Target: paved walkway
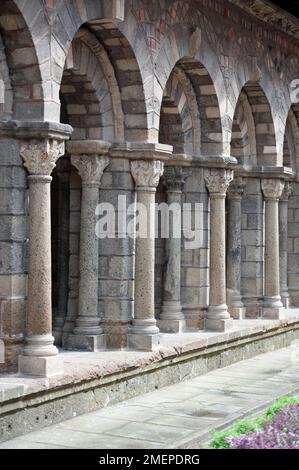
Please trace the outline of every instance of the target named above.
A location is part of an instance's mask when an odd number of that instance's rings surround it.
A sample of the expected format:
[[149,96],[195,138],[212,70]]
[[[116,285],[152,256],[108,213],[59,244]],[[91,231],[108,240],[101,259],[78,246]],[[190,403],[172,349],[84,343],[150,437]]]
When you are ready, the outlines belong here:
[[269,404],[276,398],[287,393],[294,392],[299,388],[299,343],[295,342],[291,347],[258,356],[225,368],[213,371],[205,375],[176,385],[170,386],[104,409],[71,419],[67,421],[0,444],[0,449],[10,449],[41,448],[46,449],[65,448],[126,449],[175,448],[198,447],[207,440],[212,429],[224,427],[237,418],[259,410]]

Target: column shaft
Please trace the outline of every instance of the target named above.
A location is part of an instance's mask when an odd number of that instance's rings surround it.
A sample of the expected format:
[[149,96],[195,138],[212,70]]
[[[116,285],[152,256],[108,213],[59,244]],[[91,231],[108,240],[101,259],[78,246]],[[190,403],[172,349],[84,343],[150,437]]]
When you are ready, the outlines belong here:
[[169,210],[169,237],[165,239],[165,255],[164,282],[163,299],[162,310],[159,317],[158,325],[161,331],[169,333],[181,333],[185,327],[185,323],[184,316],[182,312],[181,297],[181,216],[182,194],[182,188],[184,181],[183,170],[179,167],[166,167],[164,173],[164,182],[167,188],[167,202]]
[[99,241],[96,234],[96,209],[99,202],[99,194],[100,184],[103,173],[109,162],[109,160],[106,154],[108,150],[105,145],[103,153],[104,156],[93,154],[80,155],[72,156],[71,162],[78,170],[82,180],[81,207],[80,238],[80,263],[79,267],[80,273],[79,285],[78,316],[74,330],[73,335],[69,335],[65,338],[64,345],[67,349],[78,349],[88,351],[97,351],[105,348],[106,344],[102,328],[100,325],[100,318],[98,310],[98,288],[99,282],[98,278],[99,260]]
[[205,329],[217,331],[223,331],[231,327],[232,323],[226,302],[226,256],[225,217],[225,204],[226,192],[229,185],[233,178],[233,172],[230,170],[213,170],[207,172],[205,179],[210,195],[210,295],[209,306],[205,321]]
[[263,314],[263,318],[273,318],[273,319],[282,317],[284,314],[282,307],[280,292],[279,263],[279,207],[278,207],[284,184],[279,180],[270,179],[262,181],[262,188],[265,199],[265,272]]
[[58,221],[59,225],[58,230],[59,234],[58,247],[58,252],[59,256],[58,263],[58,290],[57,309],[54,320],[53,331],[56,345],[61,345],[62,341],[62,334],[67,313],[68,291],[69,252],[69,204],[70,200],[69,195],[70,193],[69,186],[70,166],[68,160],[65,167],[58,170],[57,173],[59,181],[59,216]]
[[288,290],[288,204],[289,198],[292,192],[292,188],[290,183],[286,181],[284,188],[279,204],[279,227],[280,255],[279,259],[280,271],[280,289],[282,302],[284,307],[287,308],[289,307],[289,298],[290,298]]
[[[163,173],[163,164],[159,161],[135,161],[131,163],[132,174],[136,184],[137,194],[137,203],[139,232],[136,239],[135,276],[135,292],[134,319],[129,334],[129,346],[136,349],[147,350],[151,350],[159,344],[159,329],[157,326],[155,316],[154,279],[155,267],[155,196],[156,188]],[[146,233],[142,230],[147,227]]]
[[241,288],[241,227],[242,213],[241,204],[245,181],[241,178],[236,178],[231,184],[228,190],[228,217],[227,240],[227,299],[230,315],[236,319],[241,319],[245,317],[245,309],[242,301],[240,292]]
[[21,152],[25,165],[29,172],[29,260],[28,289],[25,343],[22,354],[19,358],[20,373],[38,376],[49,376],[62,373],[62,363],[57,356],[58,351],[54,344],[54,338],[52,334],[52,306],[51,237],[50,184],[52,179],[50,175],[58,159],[64,152],[64,142],[47,139],[28,141],[22,145]]

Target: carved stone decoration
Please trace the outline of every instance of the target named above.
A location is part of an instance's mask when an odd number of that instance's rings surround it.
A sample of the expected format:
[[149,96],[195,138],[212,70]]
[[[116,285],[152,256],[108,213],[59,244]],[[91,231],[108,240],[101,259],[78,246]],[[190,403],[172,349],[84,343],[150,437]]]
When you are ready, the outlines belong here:
[[233,171],[229,169],[208,169],[205,174],[205,182],[207,186],[208,190],[210,194],[218,194],[225,195],[228,188],[230,184],[233,179]]
[[227,191],[227,195],[228,199],[240,200],[242,197],[246,184],[246,179],[245,179],[241,177],[237,177],[231,182]]
[[34,140],[24,141],[21,145],[21,149],[20,154],[24,161],[24,165],[28,171],[32,175],[40,175],[49,176],[52,172],[56,165],[56,161],[65,153],[65,142],[52,139],[46,139],[42,140]]
[[282,180],[276,179],[263,179],[262,182],[262,189],[265,199],[274,200],[279,200],[282,194],[284,187],[284,183]]
[[285,182],[284,188],[281,196],[280,201],[283,201],[288,202],[288,201],[290,197],[293,193],[294,188],[293,187],[292,183],[288,182]]
[[108,156],[88,155],[77,155],[71,157],[71,162],[77,169],[82,180],[83,184],[94,185],[99,185],[101,181],[102,176],[105,169],[109,164],[109,160]]
[[163,162],[156,160],[148,160],[150,161],[142,160],[136,160],[131,163],[131,172],[137,187],[145,187],[156,188],[162,175],[164,170],[164,166]]
[[165,167],[163,177],[164,175],[164,184],[168,190],[173,191],[182,191],[182,188],[188,175],[187,174],[182,167],[171,167],[167,166],[169,167]]

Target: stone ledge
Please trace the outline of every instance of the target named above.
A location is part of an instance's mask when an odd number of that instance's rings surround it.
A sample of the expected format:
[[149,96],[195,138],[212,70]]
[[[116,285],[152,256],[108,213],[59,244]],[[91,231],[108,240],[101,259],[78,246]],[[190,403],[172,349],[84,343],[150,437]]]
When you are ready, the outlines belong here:
[[240,320],[234,322],[234,328],[226,333],[187,333],[180,335],[162,335],[161,345],[155,352],[111,351],[93,353],[71,352],[63,352],[60,356],[64,361],[64,375],[45,379],[35,379],[14,375],[0,377],[0,389],[2,384],[10,388],[9,392],[0,394],[2,401],[0,412],[0,442],[67,419],[74,416],[95,410],[153,390],[198,376],[215,369],[220,368],[250,357],[284,347],[299,339],[299,316],[297,312],[287,319],[274,321],[264,320]]

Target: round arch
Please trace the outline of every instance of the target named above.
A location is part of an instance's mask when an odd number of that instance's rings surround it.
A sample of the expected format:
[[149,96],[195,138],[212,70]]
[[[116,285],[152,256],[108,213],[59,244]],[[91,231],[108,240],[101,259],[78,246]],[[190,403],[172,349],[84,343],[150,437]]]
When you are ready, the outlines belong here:
[[[259,82],[253,81],[249,81],[243,86],[235,109],[233,122],[231,146],[235,153],[239,152],[239,159],[241,163],[246,163],[265,166],[277,166],[277,150],[275,130],[270,104]],[[253,151],[253,155],[249,154]]]

